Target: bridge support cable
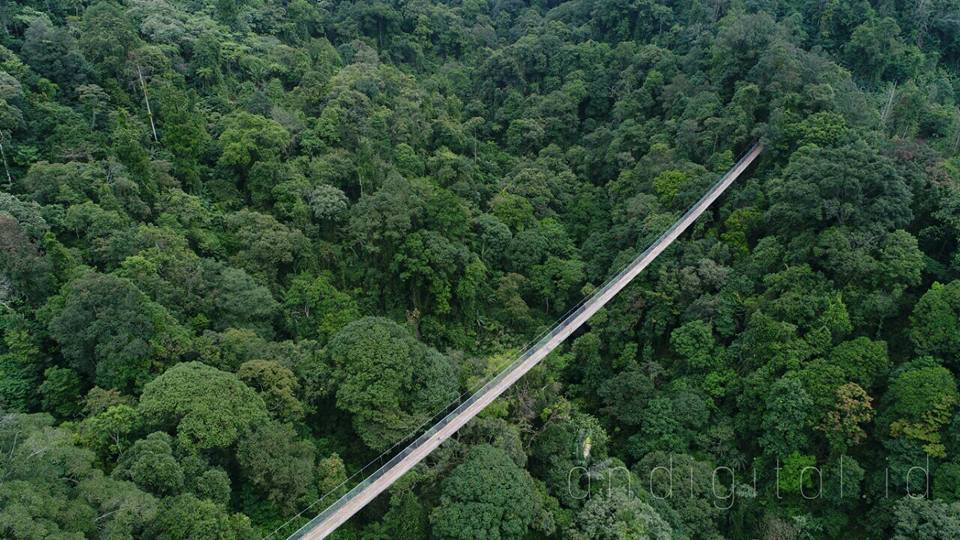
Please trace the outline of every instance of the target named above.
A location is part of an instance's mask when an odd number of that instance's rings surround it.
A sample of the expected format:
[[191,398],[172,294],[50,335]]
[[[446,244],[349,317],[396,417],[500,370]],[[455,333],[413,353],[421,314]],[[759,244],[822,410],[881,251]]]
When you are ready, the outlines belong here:
[[318,540],[326,537],[385,490],[491,403],[585,323],[593,315],[602,308],[681,235],[750,166],[763,150],[763,144],[758,142],[753,145],[734,166],[710,187],[700,200],[688,209],[684,215],[620,272],[593,293],[587,300],[482,387],[365,479],[290,536],[288,540],[298,539]]

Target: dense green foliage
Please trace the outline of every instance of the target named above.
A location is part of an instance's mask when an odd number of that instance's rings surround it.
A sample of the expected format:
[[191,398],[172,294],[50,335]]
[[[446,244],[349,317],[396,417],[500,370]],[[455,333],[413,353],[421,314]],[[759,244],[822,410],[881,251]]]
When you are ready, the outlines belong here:
[[339,539],[957,538],[960,528],[960,22],[958,0],[893,1],[721,0],[691,2],[584,0],[543,2],[330,0],[0,0],[0,538],[261,538],[328,493],[312,513],[344,491],[341,482],[499,370],[524,344],[654,240],[756,139],[767,145],[760,160],[693,228],[567,344],[336,534]]

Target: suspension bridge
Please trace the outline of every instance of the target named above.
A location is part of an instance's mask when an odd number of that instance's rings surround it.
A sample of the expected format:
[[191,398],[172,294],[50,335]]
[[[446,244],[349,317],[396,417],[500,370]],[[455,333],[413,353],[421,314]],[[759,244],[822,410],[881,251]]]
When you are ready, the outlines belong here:
[[609,280],[515,360],[467,399],[460,402],[455,408],[353,488],[290,536],[288,540],[297,539],[319,540],[325,538],[385,490],[462,427],[555,349],[603,307],[679,237],[685,230],[699,218],[754,161],[763,151],[763,143],[757,142],[749,148],[733,167],[714,183],[698,201],[676,222],[620,272]]

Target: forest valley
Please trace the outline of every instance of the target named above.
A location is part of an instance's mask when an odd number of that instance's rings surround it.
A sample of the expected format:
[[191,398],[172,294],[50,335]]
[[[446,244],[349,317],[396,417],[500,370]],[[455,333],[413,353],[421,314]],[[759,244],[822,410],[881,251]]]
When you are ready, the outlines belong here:
[[675,221],[756,139],[767,147],[755,164],[684,236],[565,345],[334,535],[338,540],[425,539],[957,539],[960,524],[960,0],[443,0],[0,0],[0,537],[14,539],[231,539],[284,538],[346,490],[348,477],[510,362],[527,343],[639,253]]

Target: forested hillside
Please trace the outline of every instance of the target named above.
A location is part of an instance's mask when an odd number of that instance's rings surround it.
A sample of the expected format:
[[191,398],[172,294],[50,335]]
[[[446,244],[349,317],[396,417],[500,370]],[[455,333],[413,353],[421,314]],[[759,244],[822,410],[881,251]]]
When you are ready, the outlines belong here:
[[632,0],[408,0],[0,0],[0,538],[216,539],[284,537],[343,492],[343,481],[512,360],[522,347],[655,239],[756,139],[768,148],[754,167],[678,242],[567,344],[335,535],[342,539],[657,539],[960,538],[960,17],[958,0]]

